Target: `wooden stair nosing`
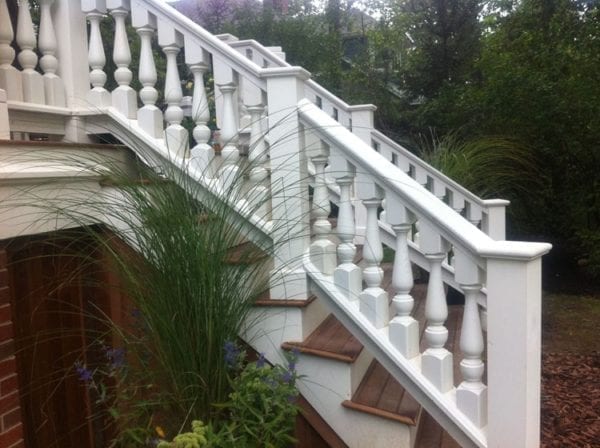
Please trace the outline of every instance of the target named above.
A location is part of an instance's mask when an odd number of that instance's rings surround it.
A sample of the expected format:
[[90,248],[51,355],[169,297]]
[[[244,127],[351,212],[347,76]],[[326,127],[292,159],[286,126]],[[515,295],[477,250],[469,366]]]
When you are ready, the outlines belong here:
[[355,402],[351,400],[345,400],[341,403],[344,407],[362,412],[387,419],[413,426],[415,426],[417,421],[416,418],[412,418],[404,415],[394,413],[370,406]]
[[316,349],[309,347],[303,346],[301,342],[284,342],[281,346],[282,349],[290,351],[296,349],[301,353],[315,356],[323,358],[330,359],[343,362],[350,364],[356,360],[358,356],[351,356],[323,350]]
[[301,299],[280,299],[282,300],[268,298],[264,299],[259,299],[254,302],[254,306],[259,307],[273,307],[296,308],[304,308],[311,304],[316,298],[315,294],[311,296],[305,300]]

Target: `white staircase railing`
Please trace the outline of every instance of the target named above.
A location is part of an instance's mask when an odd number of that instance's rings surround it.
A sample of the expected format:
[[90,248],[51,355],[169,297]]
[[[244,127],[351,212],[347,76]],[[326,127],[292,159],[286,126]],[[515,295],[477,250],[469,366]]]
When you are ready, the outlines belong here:
[[[299,105],[299,112],[305,131],[322,142],[318,155],[321,164],[330,163],[330,175],[336,178],[341,190],[338,223],[340,265],[336,261],[334,252],[321,249],[325,245],[312,246],[305,265],[318,293],[336,309],[336,314],[438,421],[464,446],[536,446],[539,442],[539,406],[539,392],[540,336],[539,316],[541,299],[540,257],[550,249],[549,244],[494,241],[406,174],[394,168],[381,155],[368,152],[368,146],[309,101],[303,100]],[[448,332],[444,325],[448,315],[441,266],[451,250],[453,255],[452,270],[455,283],[466,296],[460,344],[462,382],[453,379],[452,354],[445,348]],[[411,316],[414,301],[410,295],[412,280],[409,257],[408,234],[415,221],[419,223],[419,248],[428,261],[430,275],[425,310],[427,325],[425,332],[426,349],[420,353],[418,323]],[[386,201],[386,220],[396,234],[393,286],[396,291],[390,317],[387,293],[381,288],[382,232],[377,213],[384,197]],[[355,179],[357,194],[367,208],[366,235],[363,252],[366,266],[361,272],[367,288],[359,288],[361,271],[351,260],[355,250],[351,242],[354,227],[347,188]],[[487,309],[487,384],[484,384],[483,331],[479,315],[479,302]],[[500,412],[506,403],[511,403],[513,411]],[[517,319],[521,329],[516,332],[512,324]],[[484,287],[486,291],[484,301],[479,297]],[[324,188],[318,180],[314,189]]]
[[[81,10],[70,0],[44,0],[39,44],[45,77],[36,72],[35,36],[26,1],[19,3],[19,27],[14,35],[5,0],[0,2],[0,89],[8,93],[9,126],[22,132],[36,132],[37,124],[18,121],[37,112],[65,124],[42,128],[47,132],[83,138],[81,128],[89,134],[110,132],[152,163],[172,163],[187,170],[211,194],[227,195],[240,173],[240,151],[247,143],[250,186],[243,201],[232,204],[242,215],[248,204],[270,196],[270,203],[249,219],[249,223],[278,242],[273,281],[272,298],[306,299],[312,290],[330,304],[339,318],[422,405],[464,446],[539,446],[539,425],[541,258],[550,245],[499,241],[504,239],[504,201],[483,201],[423,162],[373,128],[373,105],[350,106],[311,80],[308,71],[288,65],[279,54],[255,42],[217,38],[159,0],[81,0]],[[445,283],[466,293],[461,341],[461,380],[452,378],[452,353],[447,350]],[[413,307],[411,262],[430,271],[426,307],[425,351],[419,350],[419,324],[411,315]],[[189,148],[189,135],[183,125],[181,54],[194,80],[192,110],[194,144]],[[395,249],[392,308],[381,284],[382,243]],[[116,73],[107,74],[100,22],[108,12],[114,19],[113,59]],[[221,133],[222,156],[218,159],[210,142],[209,90],[215,92],[216,117]],[[327,219],[332,192],[339,206],[337,233],[341,242],[336,248]],[[125,29],[129,18],[141,40],[140,55],[132,55]],[[165,91],[157,92],[156,57],[166,58]],[[364,270],[353,263],[356,236],[363,236]],[[310,229],[308,186],[309,172],[314,180],[313,215],[316,219]],[[21,72],[14,67],[13,39],[20,45]],[[107,75],[112,75],[119,86],[110,93],[106,88]],[[142,87],[138,99],[130,81],[137,75]],[[151,49],[155,38],[165,55],[157,57]],[[139,72],[134,74],[129,67],[133,58],[139,58]],[[482,353],[487,342],[487,380]],[[480,311],[487,313],[486,329],[480,321]],[[163,112],[158,105],[161,92],[167,109]],[[205,84],[211,69],[215,86]],[[0,133],[5,129],[0,108]],[[91,86],[79,78],[89,76]],[[86,36],[85,18],[91,28]],[[88,48],[75,42],[88,41]],[[310,245],[309,234],[317,235]]]

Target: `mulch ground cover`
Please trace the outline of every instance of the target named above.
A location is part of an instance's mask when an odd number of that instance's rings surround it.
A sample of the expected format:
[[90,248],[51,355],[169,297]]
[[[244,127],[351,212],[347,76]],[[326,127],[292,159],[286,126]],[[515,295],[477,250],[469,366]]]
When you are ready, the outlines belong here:
[[544,353],[542,360],[542,447],[547,448],[562,447],[595,448],[600,447],[600,352],[592,352],[588,354],[560,353]]

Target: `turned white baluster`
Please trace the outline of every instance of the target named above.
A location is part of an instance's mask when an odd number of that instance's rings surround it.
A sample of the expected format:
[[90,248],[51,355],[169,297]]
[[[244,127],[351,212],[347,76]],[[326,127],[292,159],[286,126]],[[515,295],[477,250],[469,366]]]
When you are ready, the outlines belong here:
[[44,79],[45,101],[47,105],[59,106],[63,107],[66,105],[65,90],[63,82],[56,74],[58,67],[58,59],[56,58],[57,46],[56,36],[51,11],[51,7],[55,0],[40,0],[41,14],[38,41],[38,47],[43,56],[40,60],[40,66],[44,72],[43,79]]
[[15,52],[11,46],[14,37],[12,24],[10,18],[6,0],[0,0],[0,89],[3,89],[6,93],[8,100],[17,101],[23,101],[23,91],[21,74],[12,64],[15,57]]
[[478,428],[487,425],[487,387],[482,381],[484,370],[484,364],[482,360],[482,355],[484,348],[484,340],[479,310],[478,299],[481,288],[481,273],[476,261],[461,249],[455,249],[454,265],[455,269],[455,279],[460,284],[465,296],[465,301],[460,341],[460,348],[463,354],[460,366],[463,380],[457,389],[457,406]]
[[159,108],[155,105],[158,98],[158,92],[155,87],[157,79],[157,74],[152,47],[152,39],[155,29],[149,26],[144,26],[137,29],[141,44],[140,49],[139,71],[138,75],[142,88],[139,93],[140,98],[144,106],[140,108],[137,112],[138,125],[147,133],[156,138],[163,138],[163,117]]
[[482,285],[460,285],[465,295],[465,304],[460,341],[460,347],[464,357],[459,365],[464,380],[457,389],[457,406],[471,421],[479,427],[487,425],[487,387],[482,381],[484,370],[484,364],[482,360],[482,355],[484,348],[484,342],[477,300]]
[[183,95],[180,78],[177,65],[177,56],[180,50],[179,46],[175,44],[163,46],[163,52],[165,53],[167,61],[165,85],[165,100],[168,106],[165,112],[164,117],[168,125],[165,131],[165,142],[169,150],[174,156],[182,158],[188,157],[189,148],[188,135],[187,131],[181,125],[184,115],[180,105]]
[[18,56],[18,60],[23,68],[22,75],[23,101],[28,102],[41,104],[45,104],[44,83],[43,77],[34,69],[37,66],[38,58],[34,50],[36,46],[36,37],[30,13],[29,0],[22,0],[19,4],[18,12],[16,40],[20,50]]
[[268,207],[267,198],[268,190],[264,183],[268,175],[268,171],[265,165],[268,160],[267,153],[267,149],[262,128],[263,113],[266,108],[261,104],[249,106],[246,108],[250,115],[250,141],[248,159],[251,167],[250,174],[250,181],[253,186],[249,193],[249,198],[259,216],[265,216],[268,211]]
[[362,290],[362,274],[360,268],[353,262],[356,254],[356,247],[353,242],[356,231],[354,217],[354,211],[352,205],[351,189],[354,181],[354,174],[350,169],[348,175],[337,179],[337,182],[340,188],[340,197],[337,226],[337,231],[341,242],[338,246],[337,252],[340,263],[336,268],[334,272],[334,283],[346,296],[350,300],[357,300]]
[[448,338],[448,331],[444,324],[448,316],[448,310],[442,274],[442,262],[447,257],[448,245],[439,235],[433,227],[428,223],[421,221],[419,244],[430,264],[429,280],[425,308],[425,316],[428,323],[424,334],[428,349],[422,354],[422,372],[441,392],[446,392],[453,387],[453,373],[452,354],[444,347]]
[[385,197],[382,201],[381,206],[382,211],[380,213],[379,218],[382,222],[386,223],[388,222],[387,217],[387,203]]
[[132,73],[129,67],[131,60],[131,53],[127,34],[125,21],[129,11],[129,0],[112,0],[109,5],[111,15],[115,20],[113,54],[113,60],[117,68],[113,74],[118,86],[112,93],[112,105],[119,111],[129,119],[133,119],[137,118],[137,104],[136,93],[130,86],[132,79]]
[[389,338],[392,343],[400,352],[404,356],[409,359],[419,355],[419,324],[411,315],[414,305],[414,300],[411,293],[414,284],[412,268],[409,255],[408,236],[415,218],[408,210],[395,199],[390,203],[390,212],[388,220],[396,234],[396,244],[393,268],[392,283],[395,293],[392,302],[393,309],[396,315],[390,322]]
[[189,66],[194,76],[194,86],[192,106],[192,117],[196,125],[193,131],[193,135],[196,145],[192,148],[191,153],[192,158],[205,175],[209,175],[208,169],[214,157],[214,149],[208,144],[211,134],[210,128],[206,125],[210,119],[210,114],[206,92],[204,81],[204,75],[208,70],[208,65],[201,63],[196,63]]
[[90,81],[92,88],[88,94],[88,100],[93,106],[104,107],[111,105],[111,98],[109,93],[104,87],[107,77],[103,69],[106,63],[106,59],[100,29],[100,23],[106,11],[104,7],[96,5],[95,8],[87,12],[87,18],[90,24],[88,59],[89,65],[91,69],[90,74]]
[[322,148],[320,154],[311,158],[315,168],[315,184],[313,196],[312,215],[315,220],[313,224],[314,241],[310,247],[310,256],[313,263],[321,272],[327,275],[332,275],[336,266],[335,244],[328,239],[331,232],[331,224],[328,219],[330,212],[330,205],[327,185],[325,179],[325,169],[328,159],[327,148]]
[[236,182],[237,174],[239,169],[237,165],[239,158],[239,151],[237,147],[238,135],[238,129],[234,107],[233,99],[233,95],[236,90],[236,85],[232,83],[221,85],[218,86],[223,98],[223,105],[221,129],[221,139],[224,146],[221,153],[222,157],[222,164],[221,172],[223,188],[227,190],[233,187]]
[[[368,199],[363,199],[363,203],[366,208],[367,215],[366,220],[365,240],[363,250],[363,256],[366,266],[363,271],[363,278],[367,286],[360,295],[360,310],[376,328],[381,328],[389,324],[389,309],[388,294],[380,287],[383,276],[383,271],[380,265],[383,258],[383,249],[379,234],[378,211],[381,204],[383,195],[379,187],[371,183],[371,185],[364,185],[365,182],[371,182],[364,179],[358,183],[360,187],[370,189],[372,194],[367,194]],[[359,190],[359,193],[363,198],[365,193]]]

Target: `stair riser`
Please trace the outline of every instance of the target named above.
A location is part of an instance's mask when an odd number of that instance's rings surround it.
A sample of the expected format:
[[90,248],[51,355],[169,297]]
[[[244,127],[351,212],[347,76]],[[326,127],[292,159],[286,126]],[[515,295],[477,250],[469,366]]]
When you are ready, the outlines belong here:
[[[366,447],[375,448],[393,447],[410,448],[414,429],[407,425],[347,409],[342,406],[341,402],[351,397],[353,393],[352,369],[351,365],[339,361],[331,360],[309,355],[301,355],[298,365],[298,370],[301,375],[305,375],[298,386],[301,393],[320,415],[327,416],[327,422],[332,428],[344,441],[350,448],[362,448]],[[356,382],[361,381],[359,376]]]
[[293,307],[271,307],[257,308],[251,311],[248,320],[250,327],[240,336],[257,351],[264,354],[269,361],[275,363],[286,359],[280,347],[284,341],[303,341],[321,323],[328,313],[321,301],[316,300],[306,307],[301,308]]

